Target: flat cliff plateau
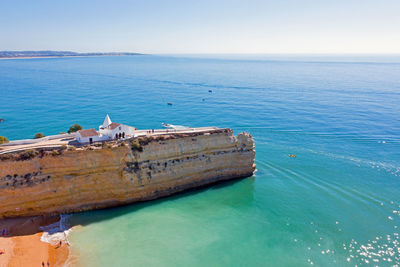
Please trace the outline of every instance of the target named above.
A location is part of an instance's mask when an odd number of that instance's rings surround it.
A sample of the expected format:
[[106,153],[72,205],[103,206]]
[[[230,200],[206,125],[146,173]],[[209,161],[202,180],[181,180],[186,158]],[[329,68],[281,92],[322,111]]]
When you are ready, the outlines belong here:
[[165,135],[136,137],[130,140],[80,148],[64,148],[52,151],[27,151],[10,155],[3,155],[0,159],[0,218],[77,212],[114,206],[164,197],[178,192],[226,180],[251,176],[255,169],[254,160],[255,156],[254,141],[249,133],[241,133],[235,138],[231,129],[217,129],[203,132],[183,133],[176,133]]

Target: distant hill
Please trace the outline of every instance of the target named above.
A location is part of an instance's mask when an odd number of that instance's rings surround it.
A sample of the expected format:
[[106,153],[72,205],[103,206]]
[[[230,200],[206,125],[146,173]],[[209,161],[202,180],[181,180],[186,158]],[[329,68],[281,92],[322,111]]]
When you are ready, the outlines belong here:
[[82,53],[67,51],[0,51],[0,58],[9,58],[42,57],[72,57],[77,56],[75,57],[88,56],[124,56],[143,55],[139,53],[117,52],[95,53]]

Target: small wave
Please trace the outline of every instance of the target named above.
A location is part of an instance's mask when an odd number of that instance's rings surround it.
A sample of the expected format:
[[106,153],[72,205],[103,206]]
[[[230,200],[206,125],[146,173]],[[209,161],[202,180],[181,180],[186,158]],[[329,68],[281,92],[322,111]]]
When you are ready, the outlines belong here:
[[[287,151],[296,151],[300,152],[311,153],[315,155],[321,156],[335,160],[341,160],[347,163],[353,164],[359,167],[366,167],[380,171],[383,171],[395,177],[400,177],[400,165],[394,163],[381,161],[371,160],[367,158],[358,157],[350,155],[346,155],[342,154],[325,151],[322,151],[304,147],[288,146],[284,149]],[[257,138],[257,145],[265,145],[272,146],[271,142],[264,141],[262,138]],[[280,146],[279,149],[283,149]]]
[[367,166],[374,169],[383,170],[392,175],[396,176],[396,177],[400,175],[400,166],[389,163],[360,158],[352,156],[342,155],[333,153],[325,152],[320,152],[312,150],[308,150],[313,153],[318,154],[320,154],[333,158],[345,160],[345,161],[355,163],[353,164]]
[[68,242],[67,238],[72,229],[68,226],[67,222],[68,218],[72,215],[61,215],[59,221],[49,225],[40,227],[43,231],[43,235],[41,236],[41,240],[42,242],[46,242],[52,245],[57,245],[60,241],[68,243]]

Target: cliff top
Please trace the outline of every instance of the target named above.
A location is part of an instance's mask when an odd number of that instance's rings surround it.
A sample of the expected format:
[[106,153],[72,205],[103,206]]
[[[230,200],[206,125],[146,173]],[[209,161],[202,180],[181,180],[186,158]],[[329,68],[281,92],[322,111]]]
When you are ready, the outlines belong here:
[[0,147],[0,160],[26,160],[36,156],[43,156],[47,154],[51,154],[55,156],[61,153],[65,150],[88,150],[101,149],[107,147],[112,147],[124,145],[128,143],[134,148],[140,150],[142,146],[154,141],[158,141],[203,135],[218,133],[232,133],[233,131],[228,128],[205,127],[203,128],[194,128],[187,130],[169,131],[165,130],[152,133],[149,131],[140,131],[135,137],[122,140],[114,140],[82,145],[76,142],[75,138],[68,134],[69,138],[61,137],[57,139],[40,141],[38,142],[34,139],[35,142],[31,144],[23,144],[11,145],[7,144]]

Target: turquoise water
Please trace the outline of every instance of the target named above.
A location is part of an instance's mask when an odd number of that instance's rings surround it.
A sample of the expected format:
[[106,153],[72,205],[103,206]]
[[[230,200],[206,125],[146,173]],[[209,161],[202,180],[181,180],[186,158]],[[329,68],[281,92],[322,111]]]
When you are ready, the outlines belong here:
[[[80,265],[87,266],[348,266],[371,264],[382,266],[400,264],[399,226],[400,216],[400,57],[292,57],[212,58],[153,56],[0,60],[0,117],[6,120],[0,124],[0,135],[13,139],[29,138],[39,131],[47,135],[66,131],[71,124],[78,122],[86,128],[99,126],[108,112],[112,120],[142,128],[158,128],[162,122],[181,125],[230,127],[236,132],[249,131],[255,138],[257,171],[253,177],[155,201],[110,209],[76,214],[70,218],[71,225],[81,224],[71,233],[72,253],[79,256]],[[290,158],[287,154],[296,154],[297,158]]]

